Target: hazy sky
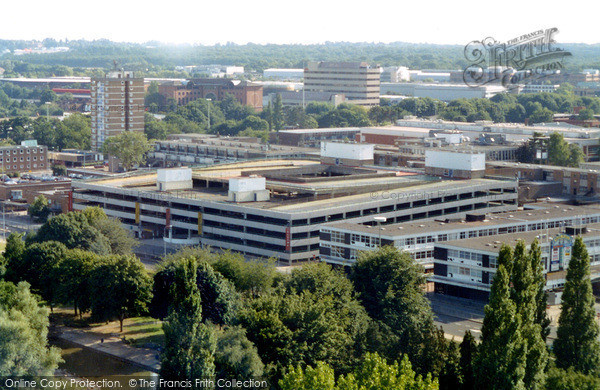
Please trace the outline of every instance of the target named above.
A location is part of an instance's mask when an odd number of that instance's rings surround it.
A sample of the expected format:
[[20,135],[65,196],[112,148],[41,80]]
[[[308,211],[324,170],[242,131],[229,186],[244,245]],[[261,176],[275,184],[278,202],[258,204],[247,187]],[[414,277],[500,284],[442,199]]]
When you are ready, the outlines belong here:
[[278,1],[272,0],[184,0],[174,1],[104,0],[100,1],[70,0],[17,1],[1,0],[0,7],[0,39],[41,39],[47,37],[59,39],[92,39],[105,38],[116,41],[144,42],[151,40],[180,43],[186,42],[208,44],[231,42],[242,43],[316,43],[328,41],[444,43],[463,44],[490,36],[502,41],[539,29],[557,27],[560,31],[556,37],[558,42],[600,43],[598,23],[600,4],[597,0],[581,1],[548,1],[544,2],[523,0],[473,1],[421,1],[315,0]]

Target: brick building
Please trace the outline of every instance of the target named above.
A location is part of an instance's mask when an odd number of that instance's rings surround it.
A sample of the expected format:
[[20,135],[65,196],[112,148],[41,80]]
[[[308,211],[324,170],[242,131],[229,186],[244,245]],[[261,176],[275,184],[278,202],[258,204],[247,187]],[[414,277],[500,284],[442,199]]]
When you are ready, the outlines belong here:
[[46,146],[4,146],[0,147],[0,172],[7,174],[15,172],[22,173],[34,171],[45,170],[50,168],[48,161],[48,150]]
[[222,101],[228,93],[237,99],[241,104],[252,107],[257,111],[261,111],[263,107],[263,86],[240,80],[211,78],[209,79],[194,79],[186,81],[172,81],[159,85],[159,92],[167,102],[171,98],[179,105],[184,105],[192,101],[199,99],[210,99],[214,101]]
[[103,143],[108,137],[115,136],[125,131],[131,131],[144,132],[144,78],[134,78],[133,72],[113,71],[103,78],[91,78],[91,134],[91,145],[93,150],[101,150]]

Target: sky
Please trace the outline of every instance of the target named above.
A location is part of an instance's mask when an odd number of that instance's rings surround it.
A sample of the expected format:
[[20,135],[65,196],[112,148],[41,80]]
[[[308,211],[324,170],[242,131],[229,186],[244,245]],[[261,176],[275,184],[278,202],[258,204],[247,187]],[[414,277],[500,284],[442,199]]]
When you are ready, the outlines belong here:
[[600,43],[600,31],[597,26],[600,9],[600,2],[594,0],[582,1],[578,0],[537,2],[524,0],[480,1],[375,0],[303,0],[299,1],[273,0],[194,0],[163,1],[105,0],[94,2],[78,0],[9,1],[3,0],[0,6],[0,39],[99,39],[103,38],[121,42],[144,42],[155,40],[167,43],[189,43],[211,45],[217,43],[320,43],[328,41],[365,42],[392,42],[399,41],[417,43],[464,44],[490,36],[500,41],[505,41],[529,32],[554,27],[560,29],[555,39],[560,43]]

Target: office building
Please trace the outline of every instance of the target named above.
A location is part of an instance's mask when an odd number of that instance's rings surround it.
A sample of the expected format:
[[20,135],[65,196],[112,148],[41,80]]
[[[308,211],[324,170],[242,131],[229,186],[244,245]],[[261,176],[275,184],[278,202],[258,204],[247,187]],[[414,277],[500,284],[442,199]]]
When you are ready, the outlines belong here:
[[92,78],[91,83],[91,146],[93,150],[99,151],[107,138],[129,131],[144,132],[144,78],[135,78],[133,72],[117,71],[112,71],[102,78]]
[[578,224],[582,221],[600,221],[600,209],[594,207],[572,206],[545,203],[535,205],[536,209],[515,210],[486,215],[464,213],[462,217],[438,217],[433,220],[408,221],[403,223],[375,225],[371,226],[357,223],[339,222],[323,225],[321,229],[320,254],[321,260],[331,264],[350,266],[355,263],[361,251],[376,250],[380,245],[392,245],[408,253],[425,268],[427,273],[434,273],[434,247],[453,241],[481,238],[495,243],[507,241],[510,234],[515,233],[523,234],[530,232],[545,233],[546,229],[554,228],[558,226],[570,226]]
[[[536,238],[540,244],[542,263],[546,280],[546,289],[560,292],[564,286],[573,243],[576,236],[581,236],[590,256],[590,268],[592,280],[597,280],[600,276],[600,220],[597,213],[585,215],[570,225],[564,222],[548,221],[539,221],[542,229],[527,232],[521,231],[496,237],[484,236],[436,243],[434,250],[434,274],[431,279],[434,283],[436,293],[481,300],[489,299],[490,288],[498,266],[498,255],[503,242],[513,247],[522,239],[528,247]],[[563,213],[560,205],[554,213],[559,215]]]
[[48,150],[46,146],[38,146],[36,141],[29,144],[28,141],[24,141],[20,146],[4,146],[0,147],[0,169],[3,174],[14,173],[23,173],[50,169],[50,166],[48,162]]
[[371,66],[364,62],[309,62],[304,72],[304,90],[307,92],[326,92],[344,95],[347,101],[353,104],[365,106],[374,106],[379,105],[380,85],[380,81],[381,71],[379,67]]

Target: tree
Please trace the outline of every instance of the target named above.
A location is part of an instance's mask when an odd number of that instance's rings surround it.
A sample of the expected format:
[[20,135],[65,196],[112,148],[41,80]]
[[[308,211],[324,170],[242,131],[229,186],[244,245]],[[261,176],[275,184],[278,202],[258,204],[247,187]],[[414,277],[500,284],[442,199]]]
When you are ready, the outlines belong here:
[[452,340],[447,343],[447,348],[445,352],[445,362],[439,377],[439,385],[440,389],[451,390],[459,389],[461,387],[463,380],[460,368],[460,357],[459,344]]
[[99,320],[118,319],[120,323],[120,331],[123,332],[123,322],[125,318],[146,313],[151,297],[151,279],[147,274],[143,265],[137,258],[130,256],[111,256],[103,259],[91,272],[91,284],[92,298],[91,302],[92,318]]
[[160,377],[169,380],[193,380],[197,378],[212,378],[215,373],[214,355],[216,350],[217,338],[214,328],[202,322],[202,315],[201,300],[196,280],[197,275],[196,262],[191,259],[187,259],[182,266],[176,269],[175,282],[172,289],[174,302],[169,315],[163,325],[165,337],[165,349],[161,357]]
[[481,343],[479,347],[475,366],[477,371],[476,380],[479,388],[495,390],[524,389],[526,347],[522,339],[520,331],[520,318],[517,314],[515,303],[510,299],[509,274],[503,264],[500,261],[491,289],[489,303],[485,308],[485,315],[482,328]]
[[273,104],[272,112],[273,124],[273,129],[278,131],[283,128],[285,121],[284,122],[283,106],[281,96],[278,92],[275,97]]
[[548,150],[548,159],[551,165],[555,165],[564,166],[568,165],[568,161],[570,154],[569,145],[564,139],[563,135],[557,132],[553,132],[549,137]]
[[460,373],[462,381],[461,386],[462,390],[475,390],[474,360],[477,354],[477,343],[471,332],[467,330],[459,347],[460,351]]
[[237,325],[236,327],[228,327],[224,331],[219,333],[215,355],[216,377],[226,379],[236,378],[241,381],[253,379],[256,380],[263,376],[264,367],[257,350],[253,343],[246,338],[246,331]]
[[16,233],[12,232],[8,237],[3,255],[6,263],[9,264],[22,261],[21,260],[22,255],[25,249],[25,244],[23,240],[23,233]]
[[202,321],[208,320],[215,324],[224,325],[233,323],[240,304],[240,299],[232,283],[217,272],[205,261],[191,257],[165,264],[154,276],[153,296],[151,306],[151,314],[159,318],[164,318],[175,303],[172,293],[179,268],[184,267],[188,261],[194,261],[197,272],[196,280],[198,288],[202,298]]
[[541,263],[539,246],[536,240],[529,253],[526,252],[524,241],[519,241],[514,249],[513,270],[511,277],[511,298],[515,303],[516,312],[520,319],[520,332],[527,349],[526,354],[524,384],[526,389],[543,389],[545,378],[545,372],[548,361],[548,356],[545,342],[542,336],[541,324],[536,322],[539,310],[537,298],[540,286],[533,281],[540,278],[538,274],[534,276],[533,263],[531,256],[533,253]]
[[67,169],[65,165],[54,164],[53,166],[52,164],[52,174],[55,176],[66,176],[67,174]]
[[50,203],[47,198],[42,195],[38,195],[33,201],[28,208],[27,213],[34,221],[39,222],[46,222],[51,212]]
[[52,347],[48,347],[47,336],[49,323],[48,318],[48,310],[40,305],[34,295],[30,293],[28,284],[24,282],[15,285],[8,282],[0,281],[0,376],[7,377],[53,375],[61,359],[59,349]]
[[54,102],[57,100],[57,96],[55,92],[49,89],[47,89],[42,92],[40,96],[40,103],[42,104]]
[[91,273],[100,261],[98,255],[91,252],[78,249],[67,250],[63,260],[60,264],[56,273],[58,281],[57,285],[58,289],[57,293],[59,301],[66,304],[72,304],[76,316],[79,312],[80,317],[90,309],[93,296],[91,288]]
[[565,370],[554,368],[549,370],[546,385],[546,389],[551,390],[595,390],[600,388],[600,378],[593,375],[586,375],[576,371],[571,368]]
[[407,354],[419,372],[430,372],[441,369],[442,364],[439,353],[438,337],[433,337],[436,331],[433,321],[433,314],[422,288],[425,281],[423,269],[407,253],[403,253],[393,246],[385,246],[375,251],[364,252],[355,264],[351,272],[351,277],[360,300],[370,316],[389,328],[394,338],[386,342],[392,354]]
[[438,382],[429,376],[424,379],[413,371],[408,359],[405,355],[400,363],[396,362],[389,364],[377,354],[367,353],[359,367],[347,376],[340,376],[336,386],[335,372],[327,363],[319,362],[313,367],[309,366],[304,370],[299,366],[291,367],[279,382],[279,386],[283,390],[392,390],[438,390]]
[[57,145],[60,150],[68,148],[71,148],[83,150],[89,150],[91,142],[91,122],[90,118],[79,113],[73,113],[65,118],[61,123],[62,125],[56,127],[56,141]]
[[597,375],[600,368],[600,344],[598,340],[600,330],[595,317],[594,300],[590,278],[589,255],[581,237],[579,235],[575,240],[572,250],[572,255],[567,272],[565,285],[562,297],[562,305],[558,323],[557,338],[553,345],[553,350],[556,356],[556,363],[559,368],[571,368],[584,374],[592,374]]
[[584,121],[589,120],[593,120],[594,118],[594,111],[590,109],[586,108],[581,110],[580,110],[578,115],[576,119]]
[[550,324],[551,322],[546,311],[547,301],[547,294],[545,289],[546,283],[545,276],[543,272],[544,268],[543,261],[541,255],[541,249],[539,243],[536,238],[530,247],[529,256],[531,263],[531,267],[533,275],[532,282],[535,290],[535,307],[534,322],[540,325],[541,334],[544,344],[550,332]]
[[116,136],[110,137],[103,143],[103,152],[116,157],[120,159],[125,169],[128,170],[132,169],[136,165],[140,165],[144,163],[146,158],[146,154],[151,148],[145,134],[132,131],[126,131]]
[[543,107],[544,108],[539,108],[532,112],[529,118],[531,124],[542,123],[552,122],[554,117],[554,112],[551,110],[547,108]]
[[67,248],[72,249],[76,248],[93,251],[95,253],[102,255],[107,255],[111,253],[110,241],[97,229],[90,225],[90,220],[83,212],[75,211],[64,214],[61,214],[49,219],[45,224],[43,224],[33,238],[34,242],[57,241],[63,243]]

